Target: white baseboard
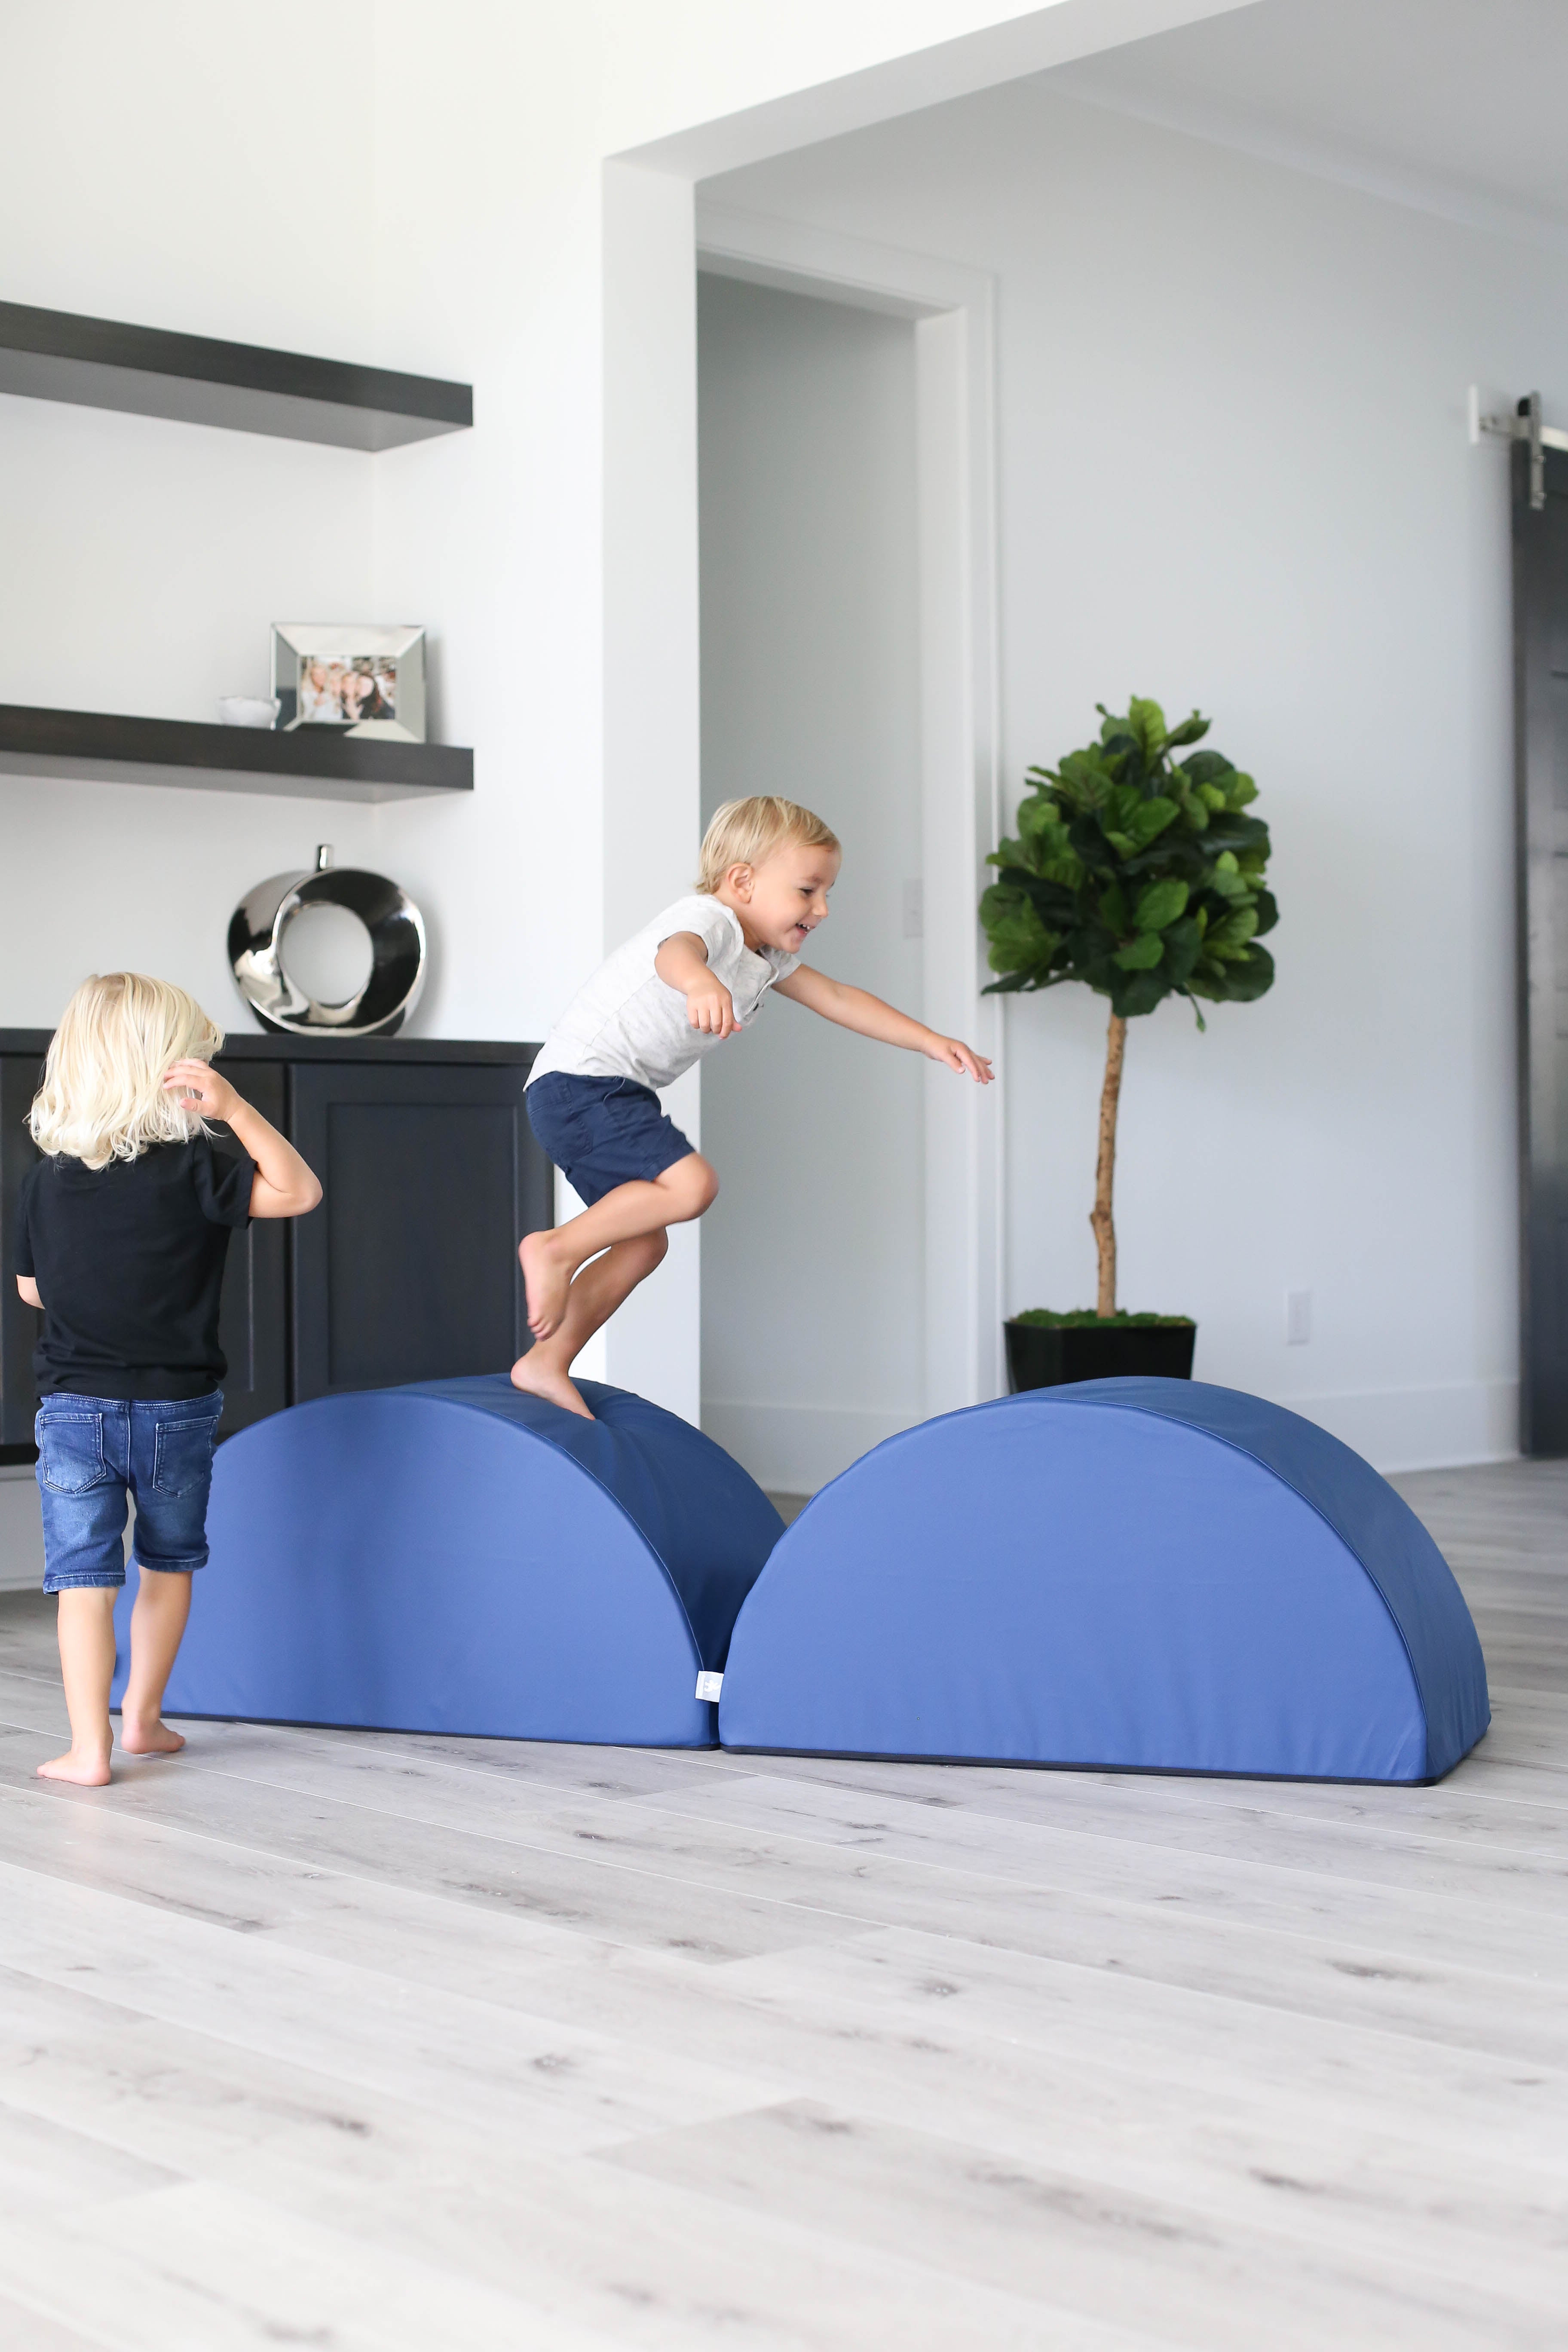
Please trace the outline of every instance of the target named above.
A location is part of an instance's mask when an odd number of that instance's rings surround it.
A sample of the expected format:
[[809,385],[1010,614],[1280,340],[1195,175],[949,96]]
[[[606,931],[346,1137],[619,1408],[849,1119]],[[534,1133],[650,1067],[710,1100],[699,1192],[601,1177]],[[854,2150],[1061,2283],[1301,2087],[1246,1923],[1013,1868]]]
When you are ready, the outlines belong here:
[[762,1486],[773,1493],[812,1495],[877,1444],[922,1418],[918,1412],[771,1405],[704,1398],[701,1420],[702,1430],[736,1459]]
[[1519,1453],[1519,1382],[1493,1381],[1390,1391],[1279,1398],[1278,1402],[1331,1432],[1385,1474],[1511,1459]]
[[[1519,1451],[1518,1382],[1497,1381],[1416,1389],[1277,1398],[1278,1402],[1326,1428],[1385,1474],[1515,1458]],[[702,1427],[764,1487],[775,1493],[813,1494],[880,1442],[921,1417],[888,1412],[777,1405],[710,1399],[703,1400]]]

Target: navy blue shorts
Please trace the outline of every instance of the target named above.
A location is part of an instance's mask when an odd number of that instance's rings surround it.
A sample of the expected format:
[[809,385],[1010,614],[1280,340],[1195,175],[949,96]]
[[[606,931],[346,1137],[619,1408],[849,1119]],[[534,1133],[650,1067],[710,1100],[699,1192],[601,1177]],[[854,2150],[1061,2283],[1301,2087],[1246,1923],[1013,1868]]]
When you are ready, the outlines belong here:
[[584,1203],[591,1206],[617,1186],[631,1181],[653,1181],[696,1149],[665,1113],[655,1092],[626,1077],[602,1077],[548,1071],[526,1088],[526,1100],[531,1126],[541,1145]]

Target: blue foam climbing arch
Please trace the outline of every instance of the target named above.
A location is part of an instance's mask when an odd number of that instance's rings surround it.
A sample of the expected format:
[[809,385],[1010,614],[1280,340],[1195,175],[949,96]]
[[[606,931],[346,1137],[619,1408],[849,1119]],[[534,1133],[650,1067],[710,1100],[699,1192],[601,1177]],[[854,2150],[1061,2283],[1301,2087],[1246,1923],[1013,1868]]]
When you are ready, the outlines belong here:
[[1471,1617],[1447,1563],[1415,1514],[1362,1457],[1307,1420],[1251,1396],[1182,1380],[1108,1380],[1028,1392],[922,1424],[882,1444],[817,1496],[779,1543],[740,1612],[721,1692],[720,1738],[735,1748],[1399,1782],[1427,1782],[1448,1771],[1485,1732],[1489,1717],[1484,1662]]
[[[191,1622],[168,1689],[169,1713],[618,1745],[711,1746],[716,1706],[696,1696],[699,1672],[721,1670],[737,1611],[783,1528],[765,1495],[723,1451],[684,1421],[628,1392],[584,1381],[593,1422],[519,1393],[503,1374],[325,1398],[274,1415],[229,1439],[217,1452],[208,1526],[211,1563],[196,1575]],[[126,1606],[122,1603],[116,1704],[124,1675]]]

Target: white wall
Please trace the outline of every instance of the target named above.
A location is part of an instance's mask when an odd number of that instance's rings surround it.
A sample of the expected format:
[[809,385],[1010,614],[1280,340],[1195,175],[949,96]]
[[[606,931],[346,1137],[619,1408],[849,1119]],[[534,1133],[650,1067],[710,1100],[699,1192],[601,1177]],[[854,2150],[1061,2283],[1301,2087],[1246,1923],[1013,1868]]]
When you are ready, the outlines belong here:
[[[818,808],[844,841],[845,865],[807,961],[920,1013],[921,940],[905,935],[904,887],[921,871],[915,335],[910,322],[722,278],[702,277],[699,302],[702,625],[703,817],[724,799],[773,791]],[[843,1032],[781,999],[749,1034],[703,1065],[704,1148],[721,1173],[721,1195],[703,1222],[703,1424],[770,1488],[809,1493],[923,1410],[923,1064]]]
[[[1123,1304],[1197,1315],[1199,1375],[1296,1402],[1387,1465],[1482,1456],[1512,1446],[1516,1341],[1507,500],[1500,457],[1466,445],[1466,384],[1568,392],[1568,325],[1542,253],[1068,100],[1041,80],[984,94],[707,184],[714,200],[956,258],[998,275],[1004,756],[1011,800],[1025,767],[1088,737],[1096,703],[1140,691],[1215,715],[1215,742],[1258,776],[1277,845],[1279,985],[1260,1004],[1212,1010],[1206,1037],[1177,1004],[1134,1026],[1129,1047],[1119,1185]],[[1067,1307],[1093,1299],[1089,1209],[1104,1006],[1069,990],[1008,1006],[1009,1301]],[[1314,1292],[1311,1344],[1284,1346],[1285,1289]]]
[[[993,0],[450,0],[437,15],[410,0],[279,0],[262,13],[185,0],[53,0],[6,23],[7,127],[0,150],[0,288],[18,300],[461,378],[475,384],[475,430],[375,458],[12,402],[0,413],[0,498],[5,503],[0,695],[195,717],[220,692],[260,682],[270,619],[360,616],[426,622],[436,651],[435,730],[476,749],[477,792],[466,804],[417,801],[371,813],[324,803],[0,778],[0,1024],[47,1024],[84,970],[126,961],[175,976],[238,1021],[221,943],[237,897],[262,876],[307,859],[317,838],[396,875],[426,908],[436,955],[419,1026],[445,1035],[538,1035],[604,946],[606,878],[631,845],[605,817],[606,668],[621,746],[643,717],[649,821],[661,813],[673,857],[694,824],[695,557],[689,509],[665,582],[606,638],[605,581],[634,552],[648,576],[647,514],[629,514],[608,437],[652,451],[656,470],[692,465],[689,201],[639,173],[647,218],[606,220],[605,159],[637,142],[677,142],[661,159],[677,183],[712,145],[763,153],[984,79],[1216,11],[1214,0],[1063,0],[1025,10]],[[695,1410],[696,1260],[675,1252],[626,1328],[627,1363],[652,1393]],[[637,281],[612,265],[627,251],[688,282],[686,312],[662,319],[646,359],[621,328]],[[605,402],[606,361],[625,398]]]

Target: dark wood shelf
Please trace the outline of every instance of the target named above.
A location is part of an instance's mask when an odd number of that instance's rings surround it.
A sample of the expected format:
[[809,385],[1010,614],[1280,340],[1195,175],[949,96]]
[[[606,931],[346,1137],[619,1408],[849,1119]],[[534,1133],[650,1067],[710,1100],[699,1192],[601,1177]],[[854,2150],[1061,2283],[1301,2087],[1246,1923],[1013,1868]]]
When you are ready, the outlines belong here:
[[472,426],[472,389],[466,384],[0,301],[0,392],[376,452]]
[[467,748],[404,742],[314,729],[283,732],[201,723],[0,704],[0,771],[23,775],[244,791],[316,799],[374,802],[473,790],[473,752]]

